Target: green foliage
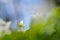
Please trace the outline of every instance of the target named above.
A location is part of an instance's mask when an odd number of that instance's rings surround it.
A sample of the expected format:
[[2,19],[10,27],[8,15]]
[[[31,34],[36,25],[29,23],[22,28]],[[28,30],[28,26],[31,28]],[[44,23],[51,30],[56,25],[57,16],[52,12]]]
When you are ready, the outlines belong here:
[[18,31],[14,32],[13,31],[10,35],[6,35],[0,39],[3,40],[60,40],[60,7],[57,8],[52,11],[52,14],[48,19],[46,23],[43,22],[39,23],[34,23],[36,24],[33,23],[34,19],[31,24],[31,28],[28,30],[24,32],[20,31],[22,32],[16,32]]

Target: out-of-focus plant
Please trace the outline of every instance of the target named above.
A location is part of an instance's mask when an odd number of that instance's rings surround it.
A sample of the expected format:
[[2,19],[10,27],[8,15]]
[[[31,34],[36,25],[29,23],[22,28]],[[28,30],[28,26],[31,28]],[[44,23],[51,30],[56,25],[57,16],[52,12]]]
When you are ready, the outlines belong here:
[[23,22],[23,20],[19,22],[18,23],[17,21],[18,31],[24,31],[24,27],[26,26]]
[[6,35],[7,33],[7,35],[11,34],[11,31],[9,30],[10,24],[12,22],[7,22],[0,18],[0,37],[2,37]]

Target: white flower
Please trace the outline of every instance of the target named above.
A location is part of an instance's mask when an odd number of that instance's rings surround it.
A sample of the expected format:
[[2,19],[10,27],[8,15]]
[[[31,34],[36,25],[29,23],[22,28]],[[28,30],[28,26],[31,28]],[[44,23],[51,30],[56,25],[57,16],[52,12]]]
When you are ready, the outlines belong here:
[[20,24],[23,25],[23,21],[24,20],[20,21]]
[[18,24],[18,28],[19,26],[18,31],[18,32],[23,31],[24,31],[24,27],[26,26],[23,21],[22,19]]
[[9,29],[11,22],[6,22],[0,18],[0,37],[6,34],[11,34],[11,31]]

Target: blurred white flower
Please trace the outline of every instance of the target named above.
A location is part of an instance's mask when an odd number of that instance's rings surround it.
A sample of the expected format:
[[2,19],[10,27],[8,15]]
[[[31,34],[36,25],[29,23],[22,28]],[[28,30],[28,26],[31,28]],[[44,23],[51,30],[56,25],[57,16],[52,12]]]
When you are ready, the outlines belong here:
[[11,22],[6,22],[2,19],[0,17],[0,37],[5,35],[6,34],[11,34],[11,31],[9,30]]
[[24,31],[24,27],[26,26],[23,21],[22,19],[18,24],[18,32],[23,31]]
[[4,29],[6,34],[11,34],[11,31],[9,30],[11,22],[7,22],[5,28]]
[[23,25],[23,21],[24,20],[20,21],[20,24]]

